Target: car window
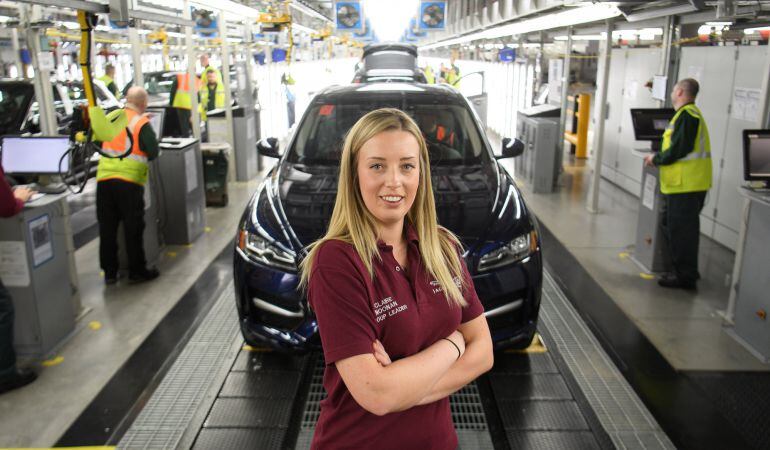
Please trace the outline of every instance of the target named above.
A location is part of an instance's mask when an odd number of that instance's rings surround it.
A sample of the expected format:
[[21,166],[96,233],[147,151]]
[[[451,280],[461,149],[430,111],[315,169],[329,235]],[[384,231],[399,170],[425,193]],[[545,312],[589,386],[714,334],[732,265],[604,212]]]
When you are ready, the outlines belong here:
[[301,123],[288,157],[291,162],[306,164],[310,163],[333,164],[338,162],[342,152],[345,135],[358,119],[371,110],[387,107],[394,107],[404,110],[414,118],[420,127],[426,140],[432,165],[444,165],[479,164],[488,156],[484,149],[484,144],[476,126],[472,115],[466,106],[429,103],[408,102],[404,105],[401,98],[393,101],[370,101],[363,103],[327,104],[316,104],[312,106]]
[[24,86],[16,84],[10,84],[6,85],[0,85],[0,135],[5,134],[16,134],[20,132],[18,128],[22,121],[28,107],[30,99],[34,94],[31,86]]

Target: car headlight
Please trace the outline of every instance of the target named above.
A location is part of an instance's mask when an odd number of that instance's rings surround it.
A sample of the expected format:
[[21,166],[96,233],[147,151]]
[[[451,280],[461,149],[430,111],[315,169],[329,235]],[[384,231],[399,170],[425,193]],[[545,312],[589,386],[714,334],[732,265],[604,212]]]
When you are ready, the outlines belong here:
[[484,255],[480,259],[478,266],[478,271],[480,272],[500,267],[514,263],[528,256],[537,250],[537,234],[534,230],[526,234],[517,237],[507,244]]
[[288,272],[297,273],[297,268],[294,252],[288,249],[283,248],[279,244],[272,242],[260,234],[251,232],[244,230],[240,230],[238,244],[239,249],[258,262],[264,265],[280,269]]

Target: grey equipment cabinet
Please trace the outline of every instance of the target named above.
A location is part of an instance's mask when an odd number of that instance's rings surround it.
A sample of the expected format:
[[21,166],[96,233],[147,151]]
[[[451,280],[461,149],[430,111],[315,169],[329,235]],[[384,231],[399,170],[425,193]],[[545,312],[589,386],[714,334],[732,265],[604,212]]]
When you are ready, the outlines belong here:
[[[234,171],[236,181],[249,181],[256,178],[259,168],[256,144],[260,137],[259,122],[259,111],[252,106],[232,107],[233,121],[234,151],[234,156],[230,172]],[[226,122],[224,110],[213,110],[208,115],[208,122],[214,136],[226,135]]]
[[515,166],[515,174],[529,184],[534,193],[549,193],[554,191],[561,166],[561,154],[558,146],[559,122],[560,108],[552,105],[540,105],[521,111],[517,116],[517,136],[525,145],[525,150]]
[[71,234],[66,233],[69,210],[66,204],[66,195],[47,195],[27,204],[21,212],[13,217],[0,219],[0,278],[10,293],[15,308],[14,343],[17,354],[23,357],[41,358],[47,356],[61,344],[74,330],[76,314],[72,300],[77,291],[70,278],[70,261],[67,248],[74,248]]
[[[155,265],[159,262],[162,243],[161,245],[159,226],[159,213],[164,209],[162,194],[158,186],[159,182],[159,165],[157,159],[149,163],[149,173],[148,180],[144,187],[144,193],[145,213],[144,217],[145,225],[143,236],[143,243],[145,258],[149,266]],[[128,270],[128,261],[125,240],[125,231],[121,221],[118,233],[119,265],[121,270]]]
[[[640,267],[649,272],[666,272],[671,270],[671,263],[665,240],[663,235],[661,215],[663,211],[663,196],[660,192],[659,185],[659,168],[644,166],[642,177],[640,200],[638,212],[635,247],[632,258]],[[642,157],[647,153],[634,151],[637,156]]]
[[164,208],[164,212],[161,221],[163,225],[161,230],[165,244],[178,245],[190,244],[203,233],[205,226],[205,193],[202,169],[202,158],[199,141],[191,138],[165,139],[160,142],[161,152],[158,159],[159,177]]
[[744,219],[743,241],[739,243],[740,247],[736,256],[737,275],[734,280],[736,293],[733,318],[734,328],[728,332],[753,354],[766,363],[770,360],[770,298],[770,278],[767,271],[770,266],[770,206],[770,193],[761,194],[747,189],[741,189],[742,195],[748,199],[747,210]]

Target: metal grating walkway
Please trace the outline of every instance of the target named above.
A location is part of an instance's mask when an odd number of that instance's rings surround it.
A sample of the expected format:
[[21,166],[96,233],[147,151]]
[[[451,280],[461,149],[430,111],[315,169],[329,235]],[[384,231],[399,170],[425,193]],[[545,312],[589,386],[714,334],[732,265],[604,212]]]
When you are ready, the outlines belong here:
[[[614,447],[624,449],[670,449],[674,447],[598,343],[557,285],[550,273],[545,273],[540,328],[550,349],[543,353],[523,353],[504,352],[497,355],[494,370],[449,398],[461,448],[468,449],[589,449]],[[259,349],[242,349],[231,284],[219,298],[140,415],[119,444],[120,449],[260,449],[309,448],[324,392],[322,386],[323,360],[320,355],[290,356]]]
[[234,344],[240,340],[239,330],[234,299],[233,286],[231,282],[220,295],[209,313],[196,331],[140,414],[118,444],[118,449],[166,449],[175,448],[182,438],[193,419],[194,415],[206,398],[206,393],[212,388],[211,383],[224,368],[228,368],[235,356]]
[[565,363],[603,427],[611,438],[615,446],[620,449],[674,449],[674,446],[610,359],[556,283],[550,271],[545,272],[540,320],[547,330],[552,344],[557,348]]

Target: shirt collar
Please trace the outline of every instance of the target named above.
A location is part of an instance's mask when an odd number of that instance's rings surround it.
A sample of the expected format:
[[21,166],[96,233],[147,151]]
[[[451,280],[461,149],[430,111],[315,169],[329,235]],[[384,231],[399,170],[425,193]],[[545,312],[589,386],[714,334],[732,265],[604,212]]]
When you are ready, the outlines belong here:
[[[407,240],[408,243],[412,243],[419,246],[419,240],[418,235],[413,225],[410,222],[406,221],[404,226]],[[387,244],[383,240],[379,239],[377,241],[377,246],[381,249],[392,250],[392,246]]]

